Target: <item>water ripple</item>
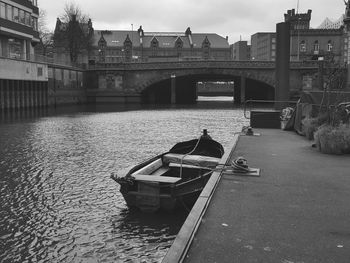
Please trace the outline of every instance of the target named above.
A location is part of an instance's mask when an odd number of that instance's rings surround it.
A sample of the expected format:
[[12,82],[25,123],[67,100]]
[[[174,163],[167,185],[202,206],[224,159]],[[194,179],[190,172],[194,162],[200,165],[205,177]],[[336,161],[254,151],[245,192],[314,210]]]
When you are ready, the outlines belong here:
[[32,119],[20,122],[3,123],[0,127],[0,196],[1,200],[0,217],[0,262],[160,262],[166,253],[186,217],[186,213],[174,214],[145,214],[128,210],[116,184],[108,178],[110,173],[129,166],[167,150],[176,142],[196,137],[205,127],[213,137],[227,146],[234,134],[245,124],[240,110],[226,109],[165,109],[161,110],[144,110],[102,113],[74,113],[63,115]]

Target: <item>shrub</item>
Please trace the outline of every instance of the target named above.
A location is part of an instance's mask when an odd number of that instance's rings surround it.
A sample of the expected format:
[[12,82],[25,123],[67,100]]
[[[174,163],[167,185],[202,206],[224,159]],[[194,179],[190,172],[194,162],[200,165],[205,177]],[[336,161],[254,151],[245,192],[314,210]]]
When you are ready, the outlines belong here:
[[315,142],[319,150],[324,153],[333,154],[343,154],[350,153],[350,124],[341,124],[335,127],[328,125],[323,125],[316,130],[315,135]]
[[302,120],[303,130],[304,133],[307,139],[312,140],[314,139],[314,134],[320,126],[327,122],[328,120],[328,115],[326,114],[321,114],[317,117],[307,117]]
[[317,119],[318,118],[311,118],[307,117],[302,120],[303,133],[305,134],[305,135],[307,139],[312,140],[314,139],[314,133],[317,129],[319,125],[318,126]]

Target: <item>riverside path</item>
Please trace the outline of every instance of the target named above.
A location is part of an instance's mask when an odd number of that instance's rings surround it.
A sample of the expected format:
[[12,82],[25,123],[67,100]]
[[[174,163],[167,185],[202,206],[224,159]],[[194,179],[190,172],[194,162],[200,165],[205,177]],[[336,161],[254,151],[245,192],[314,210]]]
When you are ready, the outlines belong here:
[[239,156],[245,156],[250,166],[261,168],[261,177],[235,176],[228,173],[221,173],[213,184],[212,190],[204,189],[203,192],[209,193],[206,205],[195,205],[174,243],[162,262],[274,262],[287,263],[334,262],[341,263],[350,262],[350,155],[339,156],[322,154],[312,147],[310,142],[293,132],[269,129],[258,129],[259,136],[239,136],[228,158],[229,161]]

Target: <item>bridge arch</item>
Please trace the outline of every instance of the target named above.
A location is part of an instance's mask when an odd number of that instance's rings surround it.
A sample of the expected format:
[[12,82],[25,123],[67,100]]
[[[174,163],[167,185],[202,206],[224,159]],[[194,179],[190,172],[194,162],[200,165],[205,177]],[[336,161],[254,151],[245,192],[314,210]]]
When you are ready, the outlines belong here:
[[148,72],[142,78],[144,80],[134,87],[136,91],[141,94],[143,102],[158,103],[169,103],[171,99],[171,75],[175,76],[176,96],[176,103],[193,103],[197,98],[197,87],[196,83],[200,81],[234,81],[235,85],[234,97],[236,102],[240,102],[245,99],[274,99],[275,79],[274,72],[268,71],[264,71],[236,69],[224,68],[226,69],[204,68],[200,68],[196,69],[189,69],[183,70],[179,69],[159,71],[155,74]]

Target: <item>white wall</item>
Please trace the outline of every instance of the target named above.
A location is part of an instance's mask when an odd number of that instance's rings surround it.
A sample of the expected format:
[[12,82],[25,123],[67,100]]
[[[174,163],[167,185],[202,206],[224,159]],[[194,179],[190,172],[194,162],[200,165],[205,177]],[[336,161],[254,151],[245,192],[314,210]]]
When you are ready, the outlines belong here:
[[[0,79],[24,80],[41,81],[48,81],[48,66],[45,64],[34,63],[21,60],[10,59],[4,58],[0,58]],[[41,72],[42,70],[42,74],[40,74]]]

